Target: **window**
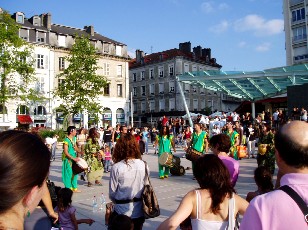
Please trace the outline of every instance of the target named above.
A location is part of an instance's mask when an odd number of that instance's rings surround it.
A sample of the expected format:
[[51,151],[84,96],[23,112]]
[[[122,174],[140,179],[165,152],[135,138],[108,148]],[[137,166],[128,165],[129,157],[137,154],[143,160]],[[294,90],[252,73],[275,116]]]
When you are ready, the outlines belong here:
[[59,88],[64,85],[65,81],[65,79],[58,79],[58,86]]
[[110,72],[110,67],[109,63],[103,63],[103,73],[105,76],[109,76]]
[[65,68],[65,58],[63,57],[59,57],[59,70],[64,70]]
[[173,81],[171,82],[169,82],[169,92],[174,92],[175,90],[175,82]]
[[196,111],[198,110],[198,101],[199,100],[195,99],[193,101],[193,110]]
[[175,66],[171,65],[169,67],[169,75],[172,76],[174,75],[174,67]]
[[156,101],[152,100],[149,102],[150,112],[154,112],[155,108],[155,102]]
[[133,113],[137,113],[137,103],[133,103]]
[[154,79],[154,69],[150,69],[149,72],[150,79]]
[[141,102],[141,112],[144,113],[145,112],[145,108],[146,108],[145,102]]
[[66,36],[62,35],[58,35],[58,46],[61,47],[66,47]]
[[188,64],[184,64],[184,73],[187,72],[189,72],[189,65]]
[[197,89],[194,85],[193,87],[193,92],[196,93],[197,91]]
[[133,73],[133,82],[136,82],[137,78],[136,73]]
[[29,31],[26,29],[22,29],[21,27],[19,34],[20,38],[21,38],[26,41],[28,41],[29,35]]
[[42,43],[44,43],[46,40],[46,33],[40,32],[38,31],[36,35],[36,41]]
[[190,92],[190,84],[184,83],[184,91],[186,92]]
[[297,41],[303,40],[307,38],[306,27],[304,26],[302,27],[301,27],[293,29],[293,40],[294,42]]
[[200,92],[199,90],[200,94],[205,94],[205,89],[204,88],[200,88]]
[[18,14],[16,19],[17,23],[21,23],[22,25],[24,22],[24,16],[22,14]]
[[33,17],[33,25],[36,26],[41,26],[41,21],[39,17]]
[[122,54],[122,47],[117,45],[116,48],[116,54],[117,56],[121,56]]
[[104,53],[109,53],[110,47],[111,46],[107,43],[103,43],[103,47]]
[[155,84],[150,84],[149,87],[150,94],[153,95],[155,94]]
[[195,65],[193,66],[192,67],[192,71],[197,71],[197,66]]
[[[47,59],[48,57],[41,54],[37,54],[37,68],[40,69],[48,69],[48,67],[47,63],[48,63]],[[45,67],[44,65],[45,62]],[[45,59],[47,60],[44,60]]]
[[144,96],[146,95],[146,87],[145,86],[141,86],[141,95]]
[[164,99],[160,99],[162,100],[159,100],[159,111],[165,111],[165,103]]
[[38,77],[35,88],[36,91],[40,93],[45,93],[44,88],[45,88],[45,84],[44,77]]
[[133,96],[137,96],[137,87],[133,87]]
[[292,11],[292,22],[300,21],[305,19],[305,8],[300,8],[302,9],[299,9]]
[[46,113],[47,115],[46,110],[44,106],[38,106],[38,107],[34,109],[34,115],[46,115]]
[[110,95],[110,84],[107,84],[104,88],[104,96],[106,96]]
[[169,98],[169,109],[170,111],[174,111],[175,109],[175,98],[171,98],[170,100]]
[[117,68],[117,75],[118,77],[122,77],[122,65],[118,65]]
[[160,78],[164,77],[164,74],[163,67],[159,67],[158,71],[159,75],[159,77],[162,77]]
[[117,84],[117,95],[118,97],[122,97],[122,84]]
[[159,83],[159,92],[160,94],[164,94],[164,83]]
[[141,76],[140,74],[141,80],[145,80],[145,71],[141,71]]

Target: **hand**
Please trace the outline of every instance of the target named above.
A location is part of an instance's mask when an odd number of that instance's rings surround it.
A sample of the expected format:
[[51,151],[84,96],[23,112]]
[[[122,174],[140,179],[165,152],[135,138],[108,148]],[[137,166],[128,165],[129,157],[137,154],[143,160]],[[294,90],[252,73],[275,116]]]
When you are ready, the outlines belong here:
[[176,152],[176,149],[174,147],[174,152]]
[[53,223],[55,224],[58,220],[58,213],[54,212],[53,212],[48,215],[54,219]]
[[75,163],[76,162],[80,161],[80,159],[81,158],[77,157],[75,158],[74,159]]
[[90,227],[95,221],[93,219],[89,219],[86,221],[87,225],[88,223]]

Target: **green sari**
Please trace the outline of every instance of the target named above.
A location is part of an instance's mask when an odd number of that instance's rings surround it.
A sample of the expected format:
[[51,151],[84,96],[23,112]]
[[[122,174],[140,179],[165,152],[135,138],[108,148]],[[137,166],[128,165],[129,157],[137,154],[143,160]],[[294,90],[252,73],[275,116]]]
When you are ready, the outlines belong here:
[[[66,189],[67,188],[74,190],[77,190],[78,185],[77,183],[77,179],[78,179],[77,175],[74,175],[72,169],[72,160],[68,158],[64,153],[62,159],[63,160],[62,169],[62,180]],[[73,140],[71,140],[67,137],[66,137],[63,142],[63,144],[68,146],[68,152],[71,157],[76,158],[77,156],[76,152],[74,148],[74,145],[76,145],[76,137],[73,138]]]
[[237,160],[239,159],[238,156],[237,148],[238,147],[234,146],[237,140],[238,137],[239,139],[239,135],[234,129],[232,133],[229,133],[229,132],[227,129],[226,134],[230,137],[231,145],[230,152],[235,160]]

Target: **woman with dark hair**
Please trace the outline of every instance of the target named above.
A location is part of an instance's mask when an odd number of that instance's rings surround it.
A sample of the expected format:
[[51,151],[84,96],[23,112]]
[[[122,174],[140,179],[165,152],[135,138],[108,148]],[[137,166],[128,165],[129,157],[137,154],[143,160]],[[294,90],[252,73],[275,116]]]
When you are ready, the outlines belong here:
[[249,203],[236,194],[230,182],[229,172],[220,159],[216,155],[210,154],[206,154],[199,158],[195,165],[193,172],[200,187],[200,189],[193,190],[186,194],[175,213],[161,224],[158,229],[160,230],[169,229],[176,229],[180,224],[183,221],[190,216],[191,219],[192,229],[227,229],[229,222],[228,224],[229,205],[233,206],[234,216],[229,219],[235,219],[237,213],[244,214]]
[[79,192],[81,191],[76,188],[78,187],[77,180],[77,175],[74,175],[73,172],[72,167],[73,161],[78,162],[79,158],[78,159],[77,154],[78,148],[76,142],[76,135],[77,131],[75,126],[70,126],[67,128],[67,132],[68,136],[64,139],[63,144],[63,150],[62,159],[63,163],[62,168],[62,179],[65,187],[70,189],[74,192]]
[[47,190],[46,182],[46,178],[48,175],[50,164],[50,152],[45,144],[38,136],[22,131],[11,130],[0,133],[0,154],[1,158],[0,167],[0,192],[1,196],[0,207],[0,229],[24,229],[24,220],[29,217],[35,209]]
[[[154,145],[155,147],[158,146],[158,159],[163,153],[167,153],[172,154],[171,151],[171,147],[173,148],[174,152],[176,152],[173,135],[171,135],[168,126],[162,126],[162,128],[160,131],[159,135],[157,135],[156,141]],[[162,165],[158,163],[159,173],[159,178],[161,179],[168,178],[170,170],[170,168]]]
[[88,165],[87,175],[88,187],[90,187],[94,184],[102,187],[102,183],[100,181],[103,175],[103,165],[101,159],[102,159],[102,155],[100,151],[100,146],[98,141],[99,137],[99,135],[96,128],[92,128],[89,130],[89,134],[85,147],[85,153],[84,157]]
[[225,134],[219,134],[212,137],[209,142],[212,152],[220,158],[227,168],[229,172],[232,186],[234,187],[237,181],[239,173],[239,162],[228,155],[230,150],[231,144],[230,137]]
[[[141,229],[145,220],[142,205],[141,196],[144,188],[145,168],[145,163],[141,159],[141,154],[139,150],[138,145],[134,137],[129,133],[119,138],[115,147],[112,157],[114,164],[111,169],[109,187],[109,196],[114,204],[114,211],[111,215],[110,219],[110,223],[112,226],[112,220],[118,215],[123,214],[131,218],[134,225],[134,229]],[[147,172],[149,175],[149,171],[147,167]]]
[[270,171],[273,176],[275,169],[275,154],[274,139],[274,135],[271,131],[271,127],[269,124],[265,124],[262,129],[262,131],[258,144],[258,150],[257,159],[258,167],[263,166],[267,167]]
[[265,166],[261,166],[257,168],[256,168],[254,172],[254,179],[258,188],[258,190],[254,192],[249,192],[246,197],[246,200],[249,202],[255,197],[259,195],[267,193],[273,190],[274,188],[274,186],[272,180],[272,175],[268,168],[264,167]]

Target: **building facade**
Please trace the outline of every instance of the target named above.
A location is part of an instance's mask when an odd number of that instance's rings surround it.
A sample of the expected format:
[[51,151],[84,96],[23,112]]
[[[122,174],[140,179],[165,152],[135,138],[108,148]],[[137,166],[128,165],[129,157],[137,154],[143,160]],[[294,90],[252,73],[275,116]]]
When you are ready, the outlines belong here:
[[286,52],[286,65],[291,65],[304,63],[308,63],[308,57],[307,24],[308,26],[306,11],[307,13],[307,8],[308,0],[283,0],[284,25],[285,34]]
[[[153,54],[145,55],[143,51],[136,50],[136,59],[130,61],[130,90],[132,94],[134,124],[139,125],[146,123],[155,125],[158,119],[164,115],[175,117],[183,116],[185,113],[184,101],[180,93],[179,86],[176,80],[176,76],[188,72],[211,70],[220,70],[221,66],[216,63],[216,59],[211,57],[211,49],[198,46],[193,48],[193,52],[191,52],[191,42],[179,43],[179,49],[173,49]],[[212,111],[232,111],[240,103],[235,99],[221,93],[212,91],[185,83],[180,83],[184,93],[187,106],[191,112],[204,113],[209,110]]]
[[[31,44],[34,48],[33,56],[35,59],[35,76],[37,80],[33,85],[28,86],[34,89],[45,99],[39,102],[27,101],[29,102],[15,101],[11,101],[7,103],[6,108],[7,114],[1,115],[3,127],[15,127],[24,123],[34,127],[38,127],[61,128],[63,121],[63,112],[59,109],[62,103],[61,100],[53,95],[53,91],[58,87],[62,80],[57,77],[69,64],[64,57],[69,55],[70,49],[74,43],[75,35],[79,36],[83,35],[88,36],[92,44],[96,49],[99,56],[97,74],[105,76],[109,84],[102,92],[98,99],[98,101],[103,109],[103,114],[98,114],[99,120],[99,126],[115,125],[117,123],[127,123],[128,106],[127,102],[129,90],[128,91],[129,76],[128,65],[129,59],[127,53],[127,45],[113,40],[95,32],[93,26],[86,26],[82,29],[59,25],[52,23],[52,18],[50,13],[33,16],[27,19],[23,12],[15,12],[12,17],[21,27],[19,33],[20,37]],[[84,113],[82,114],[75,114],[72,119],[77,127],[82,126],[87,127],[89,120],[93,119],[93,114]]]

